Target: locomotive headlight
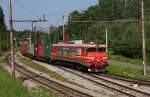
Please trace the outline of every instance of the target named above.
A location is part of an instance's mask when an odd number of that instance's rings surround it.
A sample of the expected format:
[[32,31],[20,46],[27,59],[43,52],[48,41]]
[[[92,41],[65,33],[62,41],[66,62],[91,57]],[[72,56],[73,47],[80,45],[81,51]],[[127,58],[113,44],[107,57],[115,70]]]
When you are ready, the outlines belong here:
[[108,60],[108,57],[102,57],[103,60]]
[[88,61],[87,59],[87,64],[92,64],[94,62],[94,58],[92,56]]
[[91,61],[94,62],[94,58],[91,58]]

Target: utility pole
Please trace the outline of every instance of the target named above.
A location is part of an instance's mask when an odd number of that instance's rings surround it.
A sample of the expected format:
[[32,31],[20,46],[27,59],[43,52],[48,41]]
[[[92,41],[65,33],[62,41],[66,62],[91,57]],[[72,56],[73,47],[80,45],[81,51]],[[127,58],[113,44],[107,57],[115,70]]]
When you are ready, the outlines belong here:
[[10,38],[10,43],[11,57],[11,71],[13,76],[15,76],[15,70],[14,57],[14,53],[13,40],[13,28],[12,15],[12,0],[9,0],[9,24]]
[[35,37],[35,45],[37,41],[37,34],[36,36],[37,33],[36,26],[34,27]]
[[106,26],[106,52],[108,52],[108,31]]
[[65,27],[64,18],[64,14],[62,17],[63,29],[63,42],[65,42]]
[[146,54],[145,41],[145,30],[144,25],[145,27],[144,22],[144,0],[141,0],[141,26],[142,40],[142,50],[143,64],[143,74],[145,77],[146,73]]
[[1,36],[0,38],[0,57],[1,55]]
[[[0,56],[2,55],[1,52],[1,47],[2,49],[1,44],[2,37],[0,35]],[[0,31],[0,33],[1,33],[1,32]]]
[[52,24],[49,28],[49,39],[51,42],[52,45],[53,43],[53,26]]
[[31,30],[29,36],[30,40],[29,41],[30,45],[32,42],[32,32],[34,29],[34,21],[32,21],[31,24]]

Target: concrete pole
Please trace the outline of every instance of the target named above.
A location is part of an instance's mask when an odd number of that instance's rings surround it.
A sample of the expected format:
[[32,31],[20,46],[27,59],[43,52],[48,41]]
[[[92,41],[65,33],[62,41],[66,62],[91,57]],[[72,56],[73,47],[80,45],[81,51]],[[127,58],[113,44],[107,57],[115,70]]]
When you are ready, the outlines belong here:
[[145,77],[146,73],[146,54],[145,41],[145,30],[144,25],[145,27],[144,22],[144,0],[141,0],[141,26],[142,40],[142,49],[143,63],[143,74]]
[[12,15],[12,0],[9,0],[9,23],[10,37],[10,43],[11,57],[11,71],[13,76],[15,76],[15,70],[14,57],[14,53],[13,40],[13,28]]
[[31,29],[29,37],[30,37],[30,45],[32,42],[32,32],[34,29],[33,25],[34,27],[34,22],[31,22],[32,31]]
[[[1,39],[0,39],[0,57],[2,54],[1,54]],[[0,37],[1,38],[1,37]]]
[[36,26],[34,27],[35,37],[35,45],[37,41],[37,33]]
[[108,31],[106,26],[106,52],[108,52]]
[[63,42],[65,42],[65,25],[64,20],[64,16],[63,14],[62,18],[63,30]]

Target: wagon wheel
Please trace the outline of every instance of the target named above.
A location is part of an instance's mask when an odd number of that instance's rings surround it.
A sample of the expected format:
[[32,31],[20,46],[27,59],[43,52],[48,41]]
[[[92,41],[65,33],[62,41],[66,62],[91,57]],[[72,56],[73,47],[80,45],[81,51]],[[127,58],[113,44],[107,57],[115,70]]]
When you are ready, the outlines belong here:
[[80,64],[76,64],[77,71],[78,70],[83,70],[83,68]]

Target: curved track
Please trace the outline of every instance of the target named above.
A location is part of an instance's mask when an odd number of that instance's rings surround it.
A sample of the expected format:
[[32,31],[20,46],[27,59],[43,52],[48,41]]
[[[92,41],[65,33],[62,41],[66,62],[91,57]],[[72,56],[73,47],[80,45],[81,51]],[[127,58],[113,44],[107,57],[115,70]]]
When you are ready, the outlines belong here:
[[[22,74],[29,78],[33,78],[31,79],[33,80],[48,87],[53,89],[63,94],[68,97],[94,97],[90,95],[82,92],[83,91],[79,91],[63,85],[59,83],[49,79],[33,72],[27,69],[22,66],[18,65],[20,64],[15,64],[15,69]],[[10,63],[10,53],[6,58],[6,61],[9,65]]]
[[[150,93],[145,92],[140,90],[129,87],[115,82],[102,78],[101,79],[101,75],[94,74],[84,73],[71,69],[66,68],[58,66],[57,67],[71,73],[81,77],[88,80],[89,81],[90,81],[98,85],[99,86],[103,86],[109,89],[114,90],[125,95],[132,97],[150,97]],[[124,81],[122,82],[126,81],[120,78],[119,80]],[[131,82],[136,84],[136,82],[134,81]],[[109,77],[108,75],[107,77]]]
[[146,86],[150,87],[150,81],[146,81],[132,78],[123,77],[109,74],[100,74],[97,76],[101,76],[108,77],[114,79],[115,79],[127,82],[134,83],[139,85]]
[[127,96],[134,97],[150,97],[150,93],[148,92],[147,92],[133,88],[134,87],[130,87],[119,83],[117,83],[113,81],[108,80],[104,78],[101,77],[104,77],[111,78],[117,80],[119,80],[123,82],[126,82],[134,84],[139,84],[143,86],[150,86],[150,84],[147,82],[143,81],[141,82],[140,80],[130,79],[120,77],[104,74],[95,74],[83,73],[79,71],[71,69],[65,68],[60,66],[56,66],[59,68],[71,73],[83,78],[94,83],[98,86],[102,86],[112,90],[114,91],[114,90]]

